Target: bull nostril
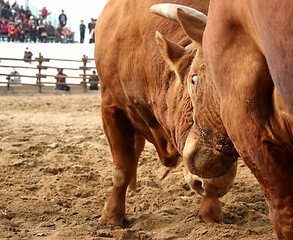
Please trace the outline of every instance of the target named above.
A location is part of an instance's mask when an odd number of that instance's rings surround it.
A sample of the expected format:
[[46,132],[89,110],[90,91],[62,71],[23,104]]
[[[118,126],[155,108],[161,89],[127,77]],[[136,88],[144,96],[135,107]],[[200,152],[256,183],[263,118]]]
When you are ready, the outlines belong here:
[[202,182],[201,181],[195,180],[194,182],[194,186],[197,188],[202,188]]
[[192,185],[193,185],[193,189],[199,194],[203,196],[204,192],[203,185],[202,187],[202,182],[198,180],[195,180]]

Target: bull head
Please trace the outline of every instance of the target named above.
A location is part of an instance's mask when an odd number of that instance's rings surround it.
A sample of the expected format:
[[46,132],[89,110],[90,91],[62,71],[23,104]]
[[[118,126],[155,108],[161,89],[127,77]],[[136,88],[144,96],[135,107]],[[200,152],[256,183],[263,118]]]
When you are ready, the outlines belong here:
[[[191,8],[175,4],[158,4],[151,7],[151,12],[175,21],[179,22],[184,31],[193,41],[193,47],[196,49],[191,66],[180,66],[180,58],[187,52],[180,46],[163,37],[160,33],[156,33],[156,39],[161,53],[165,60],[175,72],[178,78],[187,75],[187,79],[181,79],[182,84],[186,85],[194,108],[193,125],[187,138],[183,151],[183,158],[189,172],[204,178],[215,178],[234,175],[236,167],[236,161],[239,156],[226,132],[220,116],[219,97],[214,85],[207,75],[202,49],[202,43],[203,35],[207,19],[207,16],[200,12]],[[188,75],[182,73],[182,69],[189,71]]]

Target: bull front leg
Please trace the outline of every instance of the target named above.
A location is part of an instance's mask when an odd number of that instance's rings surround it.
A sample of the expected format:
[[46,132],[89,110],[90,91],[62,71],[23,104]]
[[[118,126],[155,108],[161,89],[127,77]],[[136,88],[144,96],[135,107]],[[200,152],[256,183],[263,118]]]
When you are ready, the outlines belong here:
[[222,205],[218,198],[216,198],[202,197],[199,210],[199,213],[203,221],[208,224],[218,223],[219,224],[223,223],[223,214]]
[[144,148],[145,140],[143,136],[137,133],[125,114],[121,110],[111,107],[113,108],[106,108],[102,109],[103,128],[108,139],[113,159],[113,186],[109,197],[106,203],[101,217],[99,222],[115,225],[123,226],[123,222],[125,218],[125,203],[126,193],[128,186],[135,189],[136,181],[137,164],[141,153]]

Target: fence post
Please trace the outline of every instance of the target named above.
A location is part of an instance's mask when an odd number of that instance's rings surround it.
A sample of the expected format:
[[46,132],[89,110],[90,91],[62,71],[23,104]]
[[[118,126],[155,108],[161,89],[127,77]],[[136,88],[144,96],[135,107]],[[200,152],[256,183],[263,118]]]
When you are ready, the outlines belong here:
[[83,71],[83,78],[82,85],[83,83],[84,92],[87,92],[87,88],[86,77],[86,70],[88,70],[88,67],[86,66],[88,61],[88,57],[84,54],[82,59],[83,63],[83,66],[81,68]]
[[42,57],[41,53],[39,53],[39,57],[38,59],[39,63],[37,67],[38,69],[37,80],[36,80],[37,82],[36,83],[38,87],[38,92],[41,93],[42,93],[41,78],[41,69],[43,57]]
[[41,54],[42,53],[39,53],[39,57],[38,58],[34,58],[38,61],[39,64],[37,66],[38,71],[37,75],[36,84],[38,88],[38,93],[42,93],[42,85],[41,78],[46,78],[46,76],[41,74],[41,70],[43,69],[47,69],[47,67],[43,66],[42,65],[43,62],[49,62],[49,59],[45,59]]

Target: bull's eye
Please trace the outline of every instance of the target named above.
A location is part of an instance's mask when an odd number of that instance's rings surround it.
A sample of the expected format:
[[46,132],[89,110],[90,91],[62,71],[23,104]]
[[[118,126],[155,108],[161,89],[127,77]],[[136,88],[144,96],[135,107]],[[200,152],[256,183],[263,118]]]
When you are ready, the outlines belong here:
[[191,83],[190,87],[191,89],[191,93],[194,94],[195,92],[195,84],[197,80],[197,76],[198,77],[196,74],[193,74],[191,78]]
[[191,83],[194,85],[198,77],[197,75],[192,75]]

